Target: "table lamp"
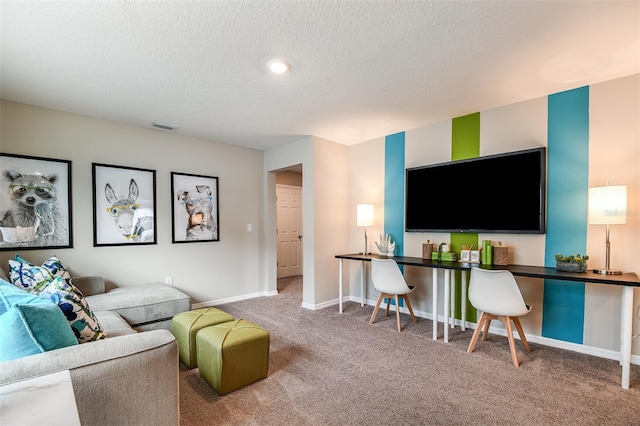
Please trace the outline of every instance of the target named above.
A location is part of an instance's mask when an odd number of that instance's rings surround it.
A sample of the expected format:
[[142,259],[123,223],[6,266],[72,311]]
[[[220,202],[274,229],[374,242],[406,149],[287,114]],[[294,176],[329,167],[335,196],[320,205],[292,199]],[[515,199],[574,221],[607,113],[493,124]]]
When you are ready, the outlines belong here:
[[368,249],[368,245],[366,227],[373,225],[373,216],[374,206],[371,204],[357,204],[357,226],[361,226],[364,227],[364,236],[365,242],[364,251],[359,254],[369,254]]
[[605,269],[594,269],[592,272],[607,275],[618,275],[623,272],[610,269],[610,225],[622,224],[626,224],[627,194],[627,189],[626,185],[619,185],[617,186],[608,186],[589,188],[588,213],[588,220],[589,224],[598,225],[606,225],[606,256]]

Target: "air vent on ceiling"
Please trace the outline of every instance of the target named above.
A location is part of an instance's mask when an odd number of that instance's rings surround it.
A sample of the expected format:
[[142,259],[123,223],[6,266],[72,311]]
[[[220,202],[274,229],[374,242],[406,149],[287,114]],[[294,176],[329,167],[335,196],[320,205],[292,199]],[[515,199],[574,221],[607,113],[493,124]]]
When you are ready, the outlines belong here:
[[151,127],[167,131],[172,131],[176,130],[179,126],[166,124],[159,123],[155,121],[151,122]]

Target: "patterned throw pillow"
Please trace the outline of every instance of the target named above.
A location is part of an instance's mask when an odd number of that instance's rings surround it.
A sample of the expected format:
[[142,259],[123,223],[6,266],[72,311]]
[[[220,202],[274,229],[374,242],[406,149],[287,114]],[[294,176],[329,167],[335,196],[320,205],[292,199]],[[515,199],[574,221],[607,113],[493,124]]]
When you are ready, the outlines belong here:
[[9,260],[10,272],[10,277],[13,284],[32,293],[51,300],[58,305],[66,317],[79,343],[88,342],[107,338],[102,327],[88,305],[86,300],[78,288],[73,285],[70,276],[58,258],[54,256],[47,260],[40,266],[33,265],[16,255],[14,260]]

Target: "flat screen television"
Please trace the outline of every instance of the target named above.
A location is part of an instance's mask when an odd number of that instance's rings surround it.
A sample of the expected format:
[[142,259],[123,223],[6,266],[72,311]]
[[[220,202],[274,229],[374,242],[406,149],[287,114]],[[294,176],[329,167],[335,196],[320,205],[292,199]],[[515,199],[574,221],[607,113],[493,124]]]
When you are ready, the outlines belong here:
[[410,232],[455,232],[544,234],[546,223],[546,148],[532,149],[406,169],[405,218],[405,231]]

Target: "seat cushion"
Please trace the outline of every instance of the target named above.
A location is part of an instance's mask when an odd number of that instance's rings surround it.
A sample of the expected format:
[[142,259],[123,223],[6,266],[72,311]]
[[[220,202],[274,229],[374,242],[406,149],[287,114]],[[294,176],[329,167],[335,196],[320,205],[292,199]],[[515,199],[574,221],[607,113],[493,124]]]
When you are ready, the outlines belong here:
[[190,310],[190,297],[177,289],[163,283],[151,283],[134,286],[115,288],[103,294],[92,295],[86,298],[94,311],[115,311],[129,324],[134,328],[147,324],[171,319],[176,314]]
[[130,325],[115,311],[96,311],[94,313],[102,325],[109,338],[131,334],[136,334],[136,331],[132,329]]

